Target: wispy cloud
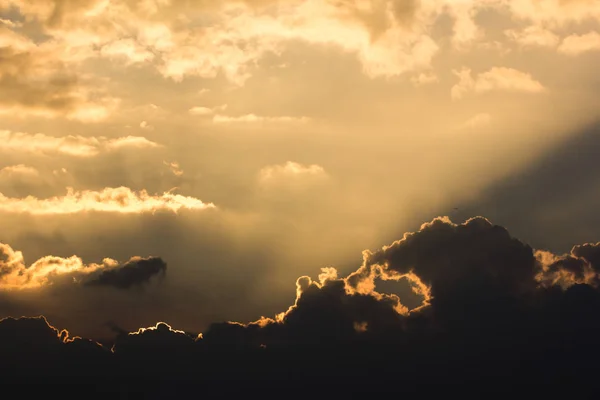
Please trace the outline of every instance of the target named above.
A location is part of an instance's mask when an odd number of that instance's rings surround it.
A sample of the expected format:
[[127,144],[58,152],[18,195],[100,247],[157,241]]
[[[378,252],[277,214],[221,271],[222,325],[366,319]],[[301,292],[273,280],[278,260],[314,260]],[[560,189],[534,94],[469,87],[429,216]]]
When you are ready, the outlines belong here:
[[68,188],[66,195],[42,199],[31,196],[23,198],[9,198],[0,193],[0,211],[10,213],[22,213],[36,215],[57,215],[74,214],[88,212],[97,212],[130,214],[151,213],[162,210],[166,211],[177,212],[183,209],[194,210],[202,210],[216,208],[213,203],[205,203],[196,198],[167,192],[151,196],[146,190],[136,192],[126,187],[117,188],[106,188],[100,191],[94,191],[90,190],[78,191]]

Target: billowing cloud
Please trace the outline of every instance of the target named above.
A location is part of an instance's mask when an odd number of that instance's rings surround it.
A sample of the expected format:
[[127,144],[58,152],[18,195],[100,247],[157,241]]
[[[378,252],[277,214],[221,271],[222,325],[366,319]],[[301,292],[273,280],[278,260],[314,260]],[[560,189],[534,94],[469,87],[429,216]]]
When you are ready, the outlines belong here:
[[[110,323],[117,336],[109,349],[94,342],[71,336],[68,331],[53,328],[44,317],[0,320],[0,346],[10,367],[5,367],[7,376],[38,376],[40,361],[59,367],[52,370],[72,376],[75,364],[104,382],[136,376],[161,378],[161,383],[201,382],[204,388],[213,384],[221,388],[224,381],[259,385],[284,378],[291,383],[330,377],[398,379],[399,374],[406,384],[397,391],[404,393],[407,385],[420,385],[434,378],[436,382],[468,385],[488,379],[490,372],[505,383],[520,384],[526,381],[556,380],[570,371],[582,382],[588,382],[597,371],[583,360],[600,353],[591,343],[600,332],[597,315],[600,310],[600,290],[587,283],[556,284],[536,281],[537,273],[548,272],[546,266],[561,262],[564,272],[578,277],[581,272],[573,261],[582,258],[592,265],[598,260],[600,244],[588,244],[574,247],[570,255],[558,256],[537,252],[485,218],[478,217],[456,225],[447,218],[438,218],[380,250],[363,252],[363,266],[343,279],[334,268],[324,268],[316,281],[304,275],[296,281],[296,300],[289,309],[271,318],[263,317],[251,323],[217,322],[201,333],[184,332],[164,322],[130,332]],[[403,297],[376,292],[376,279],[410,280],[426,302],[422,306],[409,311],[400,306]],[[305,363],[316,358],[318,362],[308,369]],[[519,357],[525,357],[516,367],[513,361]],[[386,394],[397,389],[385,386]],[[344,393],[344,385],[336,393]],[[378,392],[374,386],[368,393]]]
[[143,137],[130,136],[111,139],[104,137],[64,136],[51,136],[40,133],[33,134],[21,132],[15,132],[4,130],[0,130],[0,150],[14,152],[24,152],[46,154],[61,154],[78,157],[91,157],[96,156],[102,152],[107,151],[115,150],[128,147],[133,148],[158,148],[162,146]]
[[451,88],[451,92],[452,98],[456,100],[460,99],[470,92],[479,93],[483,93],[497,90],[501,91],[531,93],[542,93],[547,89],[529,74],[512,68],[500,67],[495,67],[487,71],[479,74],[473,79],[470,69],[464,68],[459,71],[454,71],[455,75],[459,77],[459,82]]
[[121,213],[126,214],[151,213],[158,211],[166,211],[177,212],[182,209],[195,210],[210,209],[216,207],[211,203],[205,203],[196,198],[167,192],[159,195],[150,195],[144,190],[136,192],[126,187],[106,188],[100,191],[93,191],[89,190],[79,191],[68,188],[66,195],[43,199],[36,198],[32,196],[24,198],[8,198],[0,193],[0,211],[8,213],[23,213],[35,215],[59,215],[92,212]]

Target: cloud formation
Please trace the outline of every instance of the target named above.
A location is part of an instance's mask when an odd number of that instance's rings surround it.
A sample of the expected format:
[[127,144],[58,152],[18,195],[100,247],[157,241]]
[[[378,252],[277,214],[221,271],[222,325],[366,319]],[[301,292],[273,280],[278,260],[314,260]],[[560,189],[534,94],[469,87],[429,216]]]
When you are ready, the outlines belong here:
[[[400,376],[404,384],[417,386],[432,380],[439,383],[470,384],[500,380],[506,384],[550,382],[566,374],[575,382],[586,382],[594,373],[583,360],[599,352],[589,345],[600,332],[600,324],[595,316],[600,310],[600,293],[596,286],[588,283],[546,280],[560,269],[564,276],[585,277],[576,261],[583,260],[588,268],[596,270],[600,244],[575,245],[570,255],[557,256],[534,250],[509,234],[505,229],[479,216],[458,225],[443,217],[424,224],[419,231],[405,234],[403,238],[376,251],[364,251],[362,267],[342,279],[334,268],[324,268],[316,281],[304,275],[296,281],[296,302],[287,310],[271,318],[263,317],[251,323],[224,322],[213,324],[201,334],[181,331],[164,322],[129,333],[115,326],[116,338],[110,350],[93,342],[71,337],[66,331],[59,332],[43,318],[8,318],[0,321],[0,343],[7,351],[12,370],[5,370],[11,376],[36,375],[40,373],[34,360],[42,360],[64,367],[53,369],[57,375],[75,365],[86,365],[106,382],[127,377],[160,377],[162,384],[194,382],[204,385],[231,383],[263,384],[280,378],[291,384],[307,379],[379,377],[385,380]],[[376,292],[378,279],[409,280],[423,300],[422,306],[409,310],[401,306],[401,296]],[[381,367],[374,374],[373,363]],[[22,358],[25,350],[32,358]],[[305,363],[313,360],[308,370]]]
[[148,213],[163,211],[177,212],[183,209],[194,210],[215,209],[214,203],[205,203],[196,198],[167,192],[155,195],[151,195],[145,190],[137,192],[125,187],[107,188],[100,191],[85,190],[76,192],[73,188],[67,188],[67,195],[42,199],[31,196],[23,198],[9,198],[0,193],[0,211],[8,213],[22,213],[34,215],[55,215],[74,214],[88,212],[97,212],[131,214]]
[[94,137],[74,136],[70,135],[64,136],[51,136],[40,133],[33,134],[21,132],[14,132],[6,130],[0,130],[0,150],[14,152],[22,152],[38,154],[58,154],[79,157],[94,157],[101,153],[126,148],[158,148],[162,146],[143,137],[133,136],[129,136],[112,139],[104,137]]

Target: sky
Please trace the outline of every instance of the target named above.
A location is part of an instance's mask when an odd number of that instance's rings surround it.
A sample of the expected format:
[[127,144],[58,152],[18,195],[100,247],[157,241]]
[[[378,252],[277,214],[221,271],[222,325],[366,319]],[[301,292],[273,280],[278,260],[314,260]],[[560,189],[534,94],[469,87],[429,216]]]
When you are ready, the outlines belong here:
[[[51,325],[75,335],[100,340],[114,337],[116,328],[132,333],[161,321],[176,330],[199,333],[221,321],[280,323],[306,291],[347,285],[346,291],[384,301],[401,315],[431,307],[430,298],[444,298],[445,275],[434,270],[462,258],[435,259],[405,251],[388,263],[380,253],[411,236],[434,230],[505,229],[533,254],[537,286],[595,285],[597,260],[573,247],[595,248],[600,236],[597,212],[600,179],[594,156],[600,148],[600,74],[600,2],[593,0],[125,0],[0,0],[0,275],[0,317],[45,316]],[[441,254],[456,243],[442,235],[426,248]],[[581,263],[579,273],[560,265],[566,259]],[[491,253],[481,259],[514,260]],[[516,274],[505,279],[512,281],[534,279]],[[368,328],[358,320],[357,332]]]

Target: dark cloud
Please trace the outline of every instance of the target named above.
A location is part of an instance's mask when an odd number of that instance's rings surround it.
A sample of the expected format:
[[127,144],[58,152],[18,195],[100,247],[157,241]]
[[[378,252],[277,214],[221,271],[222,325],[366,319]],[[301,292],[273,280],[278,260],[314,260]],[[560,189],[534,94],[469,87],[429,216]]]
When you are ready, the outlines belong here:
[[[116,382],[125,381],[141,390],[157,393],[161,390],[182,388],[191,383],[206,390],[255,389],[302,388],[313,383],[326,386],[316,395],[332,392],[339,394],[380,393],[400,394],[419,390],[420,386],[447,383],[494,387],[498,385],[536,384],[537,393],[544,393],[559,381],[569,385],[579,395],[589,396],[595,388],[594,378],[598,372],[594,362],[600,354],[595,342],[600,332],[600,292],[593,283],[579,283],[594,266],[598,246],[590,244],[575,247],[571,254],[559,255],[534,250],[485,218],[477,217],[458,225],[442,217],[423,225],[421,229],[375,252],[364,251],[364,264],[348,277],[340,278],[332,268],[324,268],[317,281],[305,276],[297,279],[295,304],[282,314],[245,324],[234,322],[214,323],[201,334],[181,331],[164,322],[129,333],[111,323],[118,335],[112,344],[105,346],[75,338],[50,326],[43,317],[0,320],[0,347],[24,368],[15,370],[6,363],[1,364],[5,376],[71,376],[74,365],[96,374],[93,379],[115,390],[126,390]],[[389,281],[408,279],[423,299],[423,306],[408,310],[398,296],[379,293],[374,283],[381,279]],[[559,282],[549,279],[558,271],[565,271],[577,279]],[[58,365],[62,368],[47,375],[43,366]],[[435,386],[424,395],[435,395]]]
[[103,270],[95,277],[86,282],[85,285],[92,286],[112,286],[121,289],[127,289],[147,283],[153,276],[164,276],[166,273],[167,265],[160,257],[147,257],[149,258],[134,257],[121,266],[114,269]]

